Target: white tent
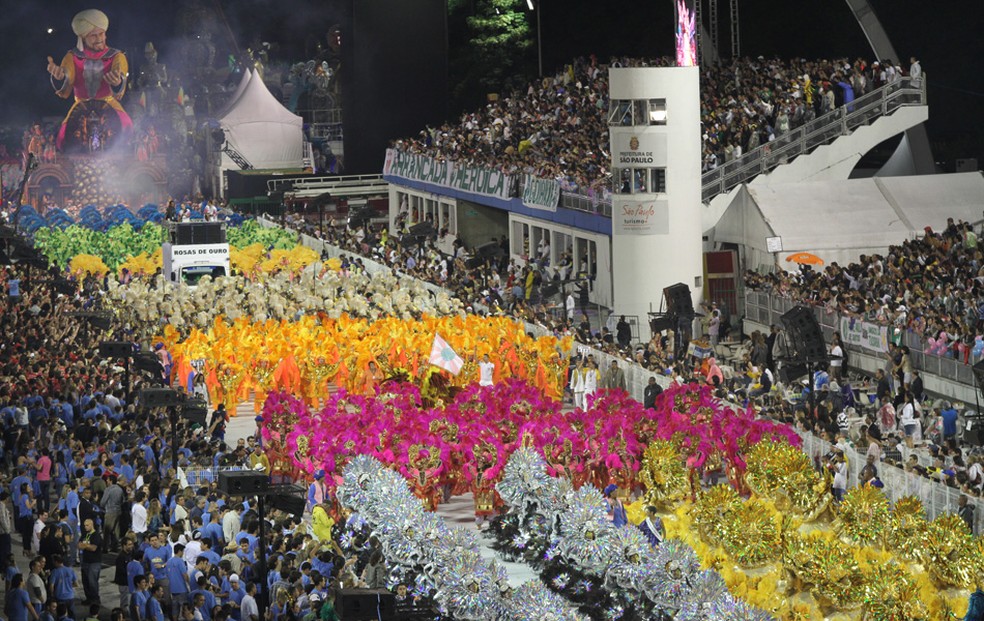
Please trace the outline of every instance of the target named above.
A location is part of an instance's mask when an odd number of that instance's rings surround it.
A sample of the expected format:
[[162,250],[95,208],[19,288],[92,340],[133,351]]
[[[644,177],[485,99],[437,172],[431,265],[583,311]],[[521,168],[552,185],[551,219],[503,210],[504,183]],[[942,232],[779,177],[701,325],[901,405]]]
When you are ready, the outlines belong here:
[[[303,122],[301,117],[290,112],[270,93],[255,69],[247,82],[241,83],[242,91],[219,119],[220,126],[224,129],[228,144],[237,151],[256,169],[300,169],[303,159]],[[239,167],[223,156],[223,170]]]
[[[837,262],[842,265],[854,262],[863,254],[886,254],[888,247],[923,234],[926,226],[938,231],[945,228],[947,217],[974,223],[981,222],[984,206],[984,177],[980,172],[956,174],[876,178],[743,187],[714,228],[713,239],[716,244],[727,243],[738,245],[744,268],[767,269],[777,263],[787,270],[797,266],[784,260],[795,252],[809,252],[822,258],[826,263]],[[767,239],[771,236],[781,238],[782,251],[775,255],[767,251]]]
[[220,111],[215,114],[215,117],[220,119],[228,113],[234,106],[245,90],[254,72],[245,71],[243,74],[235,90],[220,110]]

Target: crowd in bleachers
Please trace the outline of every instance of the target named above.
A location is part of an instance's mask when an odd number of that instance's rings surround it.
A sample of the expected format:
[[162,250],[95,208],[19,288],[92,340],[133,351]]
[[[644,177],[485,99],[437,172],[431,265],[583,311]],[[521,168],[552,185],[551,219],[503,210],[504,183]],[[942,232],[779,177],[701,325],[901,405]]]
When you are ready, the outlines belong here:
[[[509,173],[526,173],[559,180],[565,190],[601,194],[608,188],[610,169],[608,125],[608,67],[672,65],[672,58],[642,59],[614,58],[605,65],[593,57],[577,59],[558,74],[529,83],[527,90],[491,100],[483,109],[464,113],[458,120],[422,130],[418,135],[394,141],[395,148],[474,166],[493,167]],[[757,57],[737,59],[727,63],[701,67],[701,92],[704,171],[713,169],[825,113],[903,75],[902,68],[890,60],[870,63],[862,59],[806,60]],[[913,57],[909,72],[922,73]]]
[[910,331],[926,339],[926,351],[938,355],[956,358],[963,362],[972,362],[982,353],[977,345],[984,328],[984,254],[979,246],[977,234],[969,223],[955,222],[950,218],[944,231],[933,231],[927,227],[923,236],[889,248],[887,255],[862,255],[857,262],[844,266],[834,263],[819,270],[804,265],[798,272],[777,271],[770,273],[746,272],[745,282],[748,287],[804,303],[823,307],[829,311],[888,326],[900,331]]
[[[124,619],[136,620],[279,621],[289,619],[338,620],[333,600],[339,587],[385,587],[388,574],[377,543],[355,523],[342,520],[326,494],[309,496],[308,509],[341,519],[333,528],[329,520],[312,536],[298,516],[268,509],[265,540],[260,537],[256,499],[228,496],[218,488],[215,468],[247,468],[272,472],[258,435],[225,444],[227,417],[221,406],[202,424],[178,417],[176,430],[166,409],[141,404],[140,391],[154,384],[153,373],[135,373],[128,385],[122,363],[99,355],[98,344],[104,340],[133,341],[121,328],[108,333],[93,318],[74,314],[98,310],[105,283],[89,277],[76,295],[58,293],[50,272],[26,264],[0,268],[0,412],[3,426],[0,441],[0,575],[5,585],[5,612],[11,620]],[[421,593],[405,593],[395,598],[398,610],[417,609]],[[258,601],[265,590],[269,595],[268,617],[261,617]],[[167,362],[166,348],[153,347],[162,364]],[[261,547],[267,552],[266,572],[259,567]],[[112,594],[107,599],[106,577],[112,581]]]

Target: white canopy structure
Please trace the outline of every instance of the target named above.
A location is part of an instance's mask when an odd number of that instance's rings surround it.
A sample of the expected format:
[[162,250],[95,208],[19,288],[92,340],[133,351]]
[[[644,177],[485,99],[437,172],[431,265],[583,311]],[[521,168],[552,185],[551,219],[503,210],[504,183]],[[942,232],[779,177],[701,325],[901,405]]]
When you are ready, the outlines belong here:
[[[716,244],[737,244],[743,267],[753,269],[769,269],[777,263],[783,269],[797,269],[796,265],[784,260],[791,254],[801,252],[813,253],[828,263],[837,262],[842,265],[855,261],[863,254],[887,254],[888,247],[924,234],[926,226],[938,231],[944,229],[948,217],[974,223],[981,222],[984,209],[984,176],[979,172],[968,173],[863,179],[784,184],[769,186],[744,186],[714,228],[713,239]],[[781,238],[782,252],[774,254],[768,251],[767,238]]]
[[[247,80],[243,79],[236,91],[239,95],[226,108],[217,121],[225,132],[227,144],[240,154],[254,169],[300,169],[303,163],[303,121],[301,117],[290,112],[268,90],[255,68]],[[224,153],[222,169],[239,169],[238,165]]]

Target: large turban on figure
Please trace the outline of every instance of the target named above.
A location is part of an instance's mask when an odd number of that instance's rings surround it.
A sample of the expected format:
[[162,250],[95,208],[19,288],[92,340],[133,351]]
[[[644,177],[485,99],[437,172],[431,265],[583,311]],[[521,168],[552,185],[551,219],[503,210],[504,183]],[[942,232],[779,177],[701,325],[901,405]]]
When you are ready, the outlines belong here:
[[72,30],[78,36],[77,47],[81,52],[84,48],[82,39],[94,30],[108,30],[109,20],[106,14],[97,9],[87,9],[76,14],[72,21]]

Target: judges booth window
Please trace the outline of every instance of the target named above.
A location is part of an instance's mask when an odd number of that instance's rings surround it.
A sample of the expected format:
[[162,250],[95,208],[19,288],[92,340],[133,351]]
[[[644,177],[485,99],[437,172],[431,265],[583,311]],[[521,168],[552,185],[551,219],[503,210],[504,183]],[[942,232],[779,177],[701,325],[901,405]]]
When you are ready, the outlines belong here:
[[649,174],[650,180],[649,184],[650,192],[657,193],[666,193],[666,168],[654,168],[649,170]]
[[623,168],[615,169],[613,177],[615,181],[614,194],[666,193],[666,168]]
[[441,209],[441,224],[442,228],[446,228],[449,234],[457,234],[454,206],[447,203],[440,203]]
[[632,169],[615,169],[613,177],[615,181],[613,192],[619,194],[628,194],[632,193],[631,185],[632,185]]
[[648,103],[648,125],[665,125],[667,116],[666,109],[666,99],[651,99]]
[[610,104],[609,117],[609,126],[632,126],[632,102],[628,100],[612,100]]
[[665,125],[667,117],[666,104],[666,99],[651,99],[647,100],[612,100],[610,104],[608,126],[631,126]]
[[512,233],[510,237],[512,254],[522,256],[527,256],[529,247],[529,225],[515,220],[512,224]]
[[411,211],[410,215],[411,223],[417,224],[423,221],[425,216],[423,204],[424,202],[423,197],[415,195],[411,195]]

